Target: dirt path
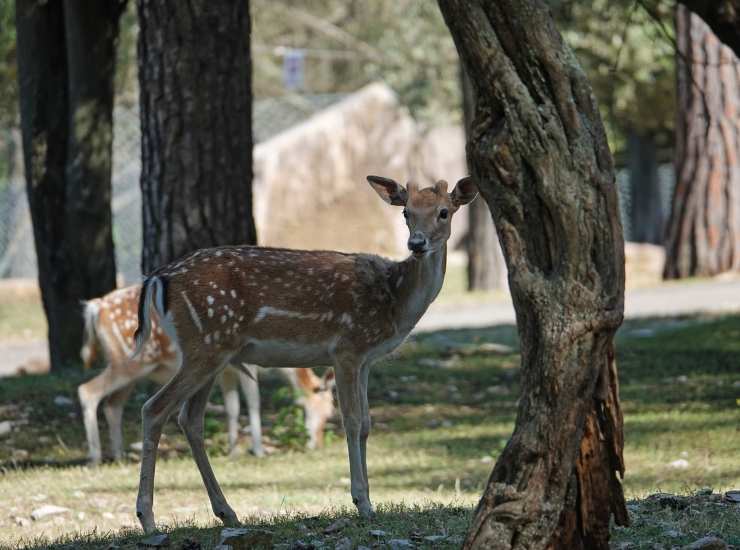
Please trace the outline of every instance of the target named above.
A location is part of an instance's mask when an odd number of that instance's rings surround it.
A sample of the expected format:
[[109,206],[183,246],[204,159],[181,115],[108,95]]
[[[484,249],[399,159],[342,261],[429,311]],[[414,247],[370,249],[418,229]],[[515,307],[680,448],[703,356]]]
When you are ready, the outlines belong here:
[[[717,280],[668,284],[657,287],[631,290],[626,293],[625,313],[627,318],[688,315],[702,313],[720,313],[740,311],[740,280],[721,281]],[[516,322],[512,302],[507,299],[489,303],[457,305],[446,303],[433,305],[414,330],[421,332],[445,329],[482,327],[499,324]],[[39,365],[48,364],[48,354],[45,341],[31,341],[20,343],[0,343],[0,377],[16,375],[21,366],[26,365],[32,370],[38,369]]]
[[[631,319],[645,317],[677,316],[704,313],[719,313],[740,311],[740,280],[715,281],[696,281],[681,283],[671,283],[656,287],[628,290],[625,297],[625,317]],[[515,322],[514,310],[510,298],[496,302],[461,306],[452,304],[433,304],[417,326],[415,331],[429,331],[453,328],[473,328]]]

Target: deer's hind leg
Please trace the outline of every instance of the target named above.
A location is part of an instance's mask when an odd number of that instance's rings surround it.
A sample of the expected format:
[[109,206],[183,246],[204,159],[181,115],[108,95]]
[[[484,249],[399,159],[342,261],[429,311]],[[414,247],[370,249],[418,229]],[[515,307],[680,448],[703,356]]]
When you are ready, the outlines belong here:
[[227,502],[216,479],[205,450],[203,429],[204,425],[204,414],[210,393],[215,380],[215,375],[212,375],[208,381],[193,395],[184,402],[178,416],[178,422],[188,441],[195,461],[200,472],[210,500],[214,514],[221,519],[226,526],[235,526],[239,523],[236,514]]
[[136,508],[138,517],[145,532],[153,532],[156,527],[152,507],[156,454],[162,431],[164,425],[173,412],[182,406],[185,401],[195,394],[206,384],[212,384],[213,377],[219,369],[203,372],[204,361],[192,360],[184,355],[181,367],[169,382],[144,404],[142,408],[142,420],[143,442],[139,489]]

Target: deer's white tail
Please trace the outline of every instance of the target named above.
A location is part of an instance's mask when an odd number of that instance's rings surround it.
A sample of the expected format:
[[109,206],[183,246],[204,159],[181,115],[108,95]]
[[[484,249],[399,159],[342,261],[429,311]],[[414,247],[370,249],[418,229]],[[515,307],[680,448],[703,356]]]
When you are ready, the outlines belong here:
[[147,277],[143,284],[139,300],[138,315],[138,327],[134,335],[135,348],[131,358],[137,357],[142,350],[150,335],[152,326],[151,315],[152,304],[154,306],[160,319],[164,319],[166,314],[166,280],[158,276]]
[[83,344],[81,351],[81,357],[86,368],[89,368],[94,358],[98,339],[96,330],[96,326],[100,307],[98,299],[83,302],[83,317],[84,321]]

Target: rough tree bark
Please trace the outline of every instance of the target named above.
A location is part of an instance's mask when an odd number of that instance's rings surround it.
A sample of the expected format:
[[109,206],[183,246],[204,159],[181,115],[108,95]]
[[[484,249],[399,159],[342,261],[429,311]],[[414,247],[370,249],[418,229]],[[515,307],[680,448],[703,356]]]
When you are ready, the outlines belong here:
[[642,243],[662,244],[663,240],[665,220],[663,202],[658,177],[658,167],[657,148],[654,138],[648,134],[642,134],[633,130],[628,133],[627,146],[628,165],[630,177],[630,196],[632,201],[630,211],[630,225],[631,231],[628,237],[632,241]]
[[701,19],[681,5],[676,10],[678,111],[676,126],[676,182],[670,220],[667,228],[665,278],[679,278],[691,276],[709,276],[740,268],[740,61],[729,48],[723,45]]
[[612,160],[591,89],[575,58],[556,30],[545,4],[539,0],[438,0],[477,94],[476,115],[466,153],[482,194],[493,213],[509,272],[509,283],[516,312],[521,348],[521,398],[514,432],[493,470],[463,547],[468,548],[529,548],[608,549],[610,516],[620,525],[628,521],[619,475],[623,474],[623,436],[613,338],[624,317],[624,249]]
[[39,285],[47,318],[51,369],[56,370],[78,360],[82,337],[81,300],[101,295],[115,287],[115,267],[111,225],[110,198],[113,84],[118,21],[124,4],[120,2],[40,2],[36,0],[18,0],[16,7],[21,120],[27,189],[37,255]]
[[[506,288],[506,270],[503,255],[499,244],[490,210],[484,201],[478,199],[468,206],[468,233],[466,241],[466,249],[468,258],[467,273],[469,291],[481,290],[485,291]],[[469,79],[461,65],[460,75],[463,104],[464,126],[467,141],[469,139],[475,104],[474,91]]]
[[251,189],[252,166],[250,32],[249,3],[224,0],[192,0],[173,2],[138,0],[140,29],[138,51],[142,138],[143,251],[142,268],[144,273],[195,249],[211,246],[255,242]]
[[737,57],[740,57],[740,0],[678,0],[679,3],[684,5],[688,9],[696,14],[704,20],[712,30],[715,35],[726,45],[732,49]]

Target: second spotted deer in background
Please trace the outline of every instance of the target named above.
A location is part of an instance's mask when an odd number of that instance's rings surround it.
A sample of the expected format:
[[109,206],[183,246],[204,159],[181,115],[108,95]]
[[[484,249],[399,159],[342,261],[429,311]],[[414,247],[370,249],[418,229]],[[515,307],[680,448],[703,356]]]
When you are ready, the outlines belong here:
[[268,367],[306,367],[333,364],[348,448],[352,499],[362,517],[372,515],[367,472],[366,449],[370,423],[367,389],[370,365],[400,345],[441,290],[446,268],[446,250],[453,213],[476,197],[476,186],[470,178],[461,179],[450,194],[444,181],[424,190],[413,184],[405,187],[388,178],[369,176],[368,181],[380,197],[389,204],[402,206],[409,232],[408,246],[412,255],[400,263],[371,255],[238,246],[203,249],[159,269],[144,281],[138,317],[137,349],[142,349],[152,334],[151,319],[155,310],[182,360],[176,375],[142,408],[143,446],[137,513],[145,532],[156,529],[152,507],[156,452],[164,424],[171,414],[179,409],[178,422],[185,433],[209,495],[213,511],[227,526],[239,523],[236,515],[227,503],[212,470],[203,443],[203,415],[209,393],[220,371],[235,359]]
[[[85,305],[85,339],[81,352],[85,367],[89,368],[100,352],[106,363],[104,371],[78,387],[78,394],[82,408],[90,462],[96,464],[103,460],[97,418],[98,405],[102,402],[109,431],[112,457],[119,460],[123,455],[122,420],[123,408],[137,382],[148,378],[162,385],[170,380],[178,368],[177,348],[162,330],[156,317],[152,318],[152,336],[138,357],[132,360],[133,336],[137,323],[136,318],[141,286],[137,285],[112,291],[103,297],[87,301]],[[259,457],[264,453],[262,443],[259,387],[257,382],[258,370],[255,365],[242,365],[250,372],[251,377],[233,367],[225,368],[218,378],[226,409],[230,453],[235,450],[238,434],[238,420],[240,407],[238,389],[240,384],[247,402],[252,440],[252,452]],[[280,370],[293,388],[297,401],[304,408],[305,422],[311,448],[322,445],[325,423],[333,414],[333,372],[330,368],[322,379],[316,376],[310,368]]]

